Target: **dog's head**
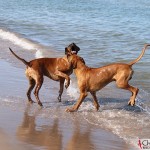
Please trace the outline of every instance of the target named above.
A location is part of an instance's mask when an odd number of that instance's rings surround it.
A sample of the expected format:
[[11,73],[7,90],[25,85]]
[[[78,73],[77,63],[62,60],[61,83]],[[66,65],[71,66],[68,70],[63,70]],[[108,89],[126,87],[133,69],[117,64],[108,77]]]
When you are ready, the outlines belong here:
[[80,49],[75,43],[71,43],[68,47],[65,48],[65,53],[66,55],[77,54]]

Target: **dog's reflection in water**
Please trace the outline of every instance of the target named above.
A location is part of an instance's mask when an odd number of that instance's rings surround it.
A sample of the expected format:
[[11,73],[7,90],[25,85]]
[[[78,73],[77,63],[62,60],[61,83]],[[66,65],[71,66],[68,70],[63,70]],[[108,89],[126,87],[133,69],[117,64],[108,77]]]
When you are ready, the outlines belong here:
[[74,128],[74,130],[72,136],[69,140],[66,146],[66,149],[64,150],[92,150],[97,149],[93,147],[95,147],[94,144],[91,139],[91,132],[90,127],[84,127],[83,131],[78,121],[76,121]]
[[54,120],[52,125],[44,125],[38,126],[36,125],[36,121],[37,115],[29,115],[30,110],[29,106],[28,106],[24,114],[23,120],[22,124],[18,127],[16,135],[19,140],[24,142],[28,144],[34,144],[32,145],[37,146],[46,147],[47,150],[60,150],[62,146],[62,134],[58,127],[59,121],[57,118]]
[[[32,145],[36,147],[45,147],[46,150],[59,150],[63,149],[68,150],[78,150],[76,149],[82,150],[86,149],[89,150],[93,149],[94,145],[91,140],[91,131],[89,126],[83,127],[83,131],[80,122],[77,117],[74,121],[73,124],[68,122],[66,127],[66,123],[62,124],[63,123],[63,119],[61,123],[61,118],[50,119],[54,122],[47,124],[49,125],[44,125],[47,123],[42,123],[37,121],[38,115],[40,113],[39,111],[36,113],[31,115],[30,111],[30,106],[29,104],[24,113],[23,120],[20,126],[18,127],[16,135],[19,140],[27,144],[28,145]],[[34,109],[32,108],[31,108],[32,111]]]

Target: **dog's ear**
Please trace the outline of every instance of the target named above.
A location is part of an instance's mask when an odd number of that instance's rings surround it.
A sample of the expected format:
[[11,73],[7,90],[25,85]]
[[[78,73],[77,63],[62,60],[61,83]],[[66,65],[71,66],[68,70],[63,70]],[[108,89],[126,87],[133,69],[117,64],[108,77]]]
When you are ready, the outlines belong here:
[[71,51],[73,52],[77,50],[75,48],[73,44],[71,47]]
[[80,51],[80,48],[74,43],[75,50],[78,54],[78,51]]

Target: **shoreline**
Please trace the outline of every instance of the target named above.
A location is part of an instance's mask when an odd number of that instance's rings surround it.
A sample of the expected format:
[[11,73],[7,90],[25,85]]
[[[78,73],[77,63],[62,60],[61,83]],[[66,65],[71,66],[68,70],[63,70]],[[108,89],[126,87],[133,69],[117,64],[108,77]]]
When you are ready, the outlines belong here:
[[[56,99],[58,91],[58,84],[52,80],[46,79],[46,82],[40,92],[40,96],[45,107],[43,110],[39,110],[37,104],[28,107],[26,100],[26,91],[28,83],[24,74],[24,67],[21,63],[21,68],[19,63],[17,64],[10,59],[11,54],[7,56],[7,60],[1,59],[0,60],[1,73],[0,74],[1,78],[0,79],[1,84],[0,95],[1,101],[0,118],[2,122],[0,126],[1,131],[0,133],[0,137],[4,137],[5,144],[0,143],[0,144],[5,150],[9,150],[9,146],[13,149],[12,143],[6,139],[10,136],[13,140],[14,150],[35,149],[42,148],[48,150],[52,147],[57,150],[62,149],[72,150],[77,148],[76,145],[79,141],[84,144],[78,145],[79,149],[91,149],[91,147],[96,150],[101,148],[106,150],[108,149],[123,150],[134,149],[134,146],[127,143],[116,135],[109,131],[103,129],[94,125],[88,123],[80,116],[80,112],[75,114],[69,114],[65,112],[65,108],[68,104],[64,101],[62,104],[58,103]],[[4,41],[3,49],[7,52],[6,48],[10,46],[10,42],[6,45],[7,41]],[[70,98],[66,94],[66,89],[63,95],[63,100],[66,100]],[[12,44],[11,46],[19,50],[21,48]],[[3,40],[0,40],[0,43],[3,43]],[[7,145],[7,141],[11,143]],[[19,64],[18,68],[13,66],[17,66]],[[69,132],[67,131],[69,127]],[[16,61],[14,57],[14,61]],[[12,64],[8,62],[12,62]]]

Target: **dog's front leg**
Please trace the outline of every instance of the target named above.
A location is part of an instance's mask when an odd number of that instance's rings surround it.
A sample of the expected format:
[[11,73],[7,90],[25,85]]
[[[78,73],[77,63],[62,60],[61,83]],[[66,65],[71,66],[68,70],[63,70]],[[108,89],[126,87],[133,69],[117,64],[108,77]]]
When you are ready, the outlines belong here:
[[70,77],[66,74],[62,72],[58,71],[56,71],[55,74],[56,75],[65,79],[66,79],[66,82],[65,87],[68,88],[70,84]]
[[64,83],[65,79],[63,78],[61,78],[60,81],[60,88],[59,92],[58,101],[61,102],[61,98],[63,91],[64,87]]
[[80,93],[80,96],[76,104],[71,108],[67,108],[66,111],[67,112],[73,112],[77,111],[83,101],[87,95],[87,93],[85,91],[84,93]]

